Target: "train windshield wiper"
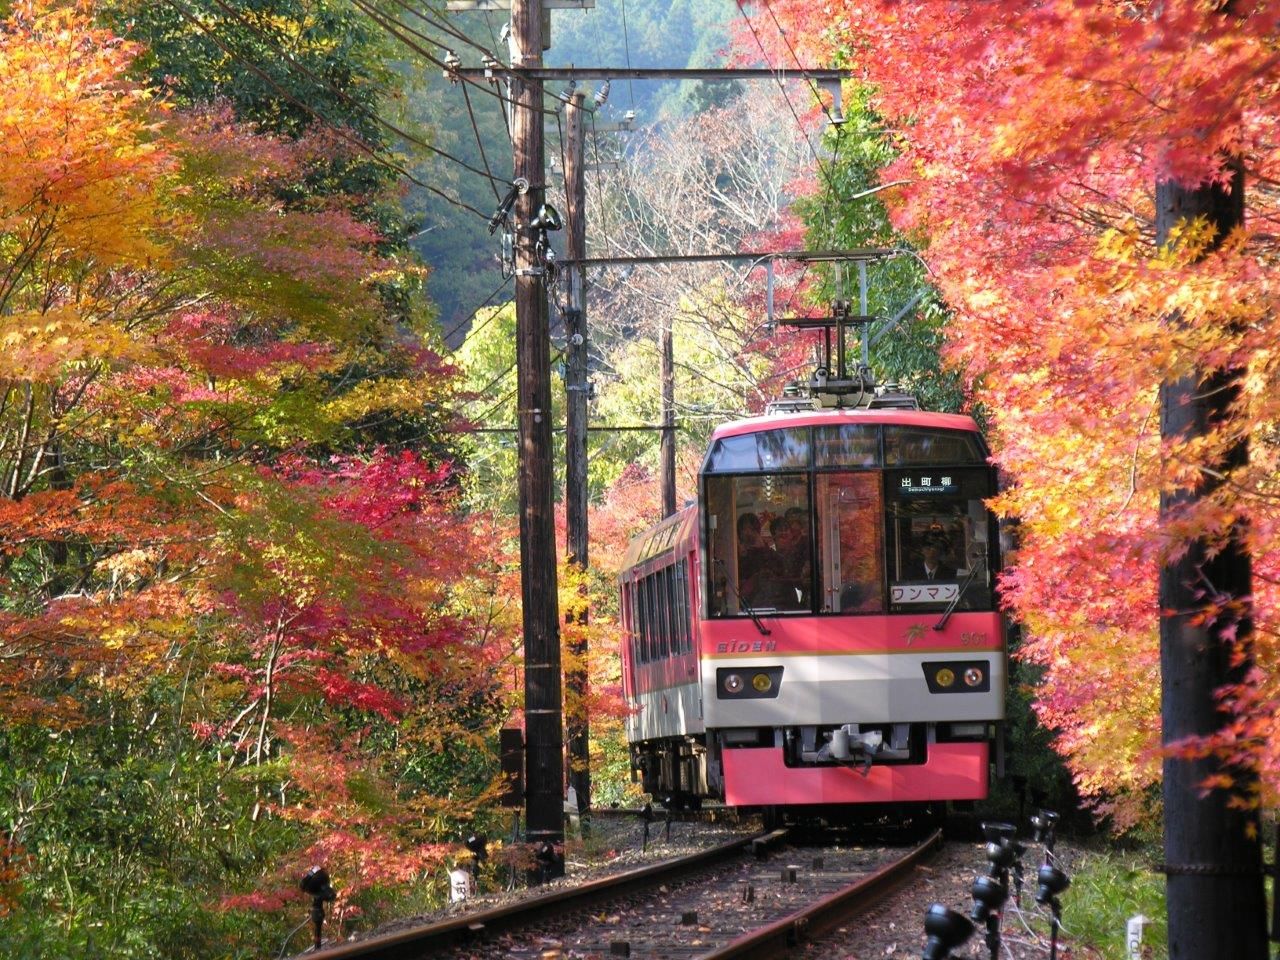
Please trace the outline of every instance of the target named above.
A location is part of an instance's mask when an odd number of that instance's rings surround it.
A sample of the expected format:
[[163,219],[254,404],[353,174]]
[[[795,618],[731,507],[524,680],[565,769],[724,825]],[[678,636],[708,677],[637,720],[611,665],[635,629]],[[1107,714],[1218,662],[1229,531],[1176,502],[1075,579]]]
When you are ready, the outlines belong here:
[[932,629],[936,631],[942,631],[952,615],[981,570],[986,567],[986,556],[976,557],[969,574],[961,585],[956,595],[950,602],[943,612],[939,620]]
[[737,590],[736,585],[728,573],[727,567],[722,558],[716,557],[715,562],[724,572],[726,582],[733,591],[739,603],[741,609],[749,615],[762,635],[770,635],[771,631],[765,626],[756,612]]

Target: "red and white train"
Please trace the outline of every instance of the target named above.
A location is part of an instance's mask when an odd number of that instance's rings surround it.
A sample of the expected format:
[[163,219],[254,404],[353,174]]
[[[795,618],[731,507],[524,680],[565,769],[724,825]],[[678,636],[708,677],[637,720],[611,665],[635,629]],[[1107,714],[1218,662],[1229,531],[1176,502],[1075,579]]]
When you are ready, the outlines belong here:
[[626,724],[634,776],[654,797],[673,805],[698,805],[705,798],[777,814],[832,812],[869,816],[913,810],[939,813],[945,802],[984,799],[1004,709],[1007,646],[995,589],[1000,560],[997,523],[983,502],[995,493],[995,473],[976,423],[967,416],[921,412],[908,396],[864,391],[846,408],[823,409],[819,400],[780,405],[784,412],[728,423],[715,430],[700,476],[698,500],[633,540],[621,574],[624,694],[633,709]]

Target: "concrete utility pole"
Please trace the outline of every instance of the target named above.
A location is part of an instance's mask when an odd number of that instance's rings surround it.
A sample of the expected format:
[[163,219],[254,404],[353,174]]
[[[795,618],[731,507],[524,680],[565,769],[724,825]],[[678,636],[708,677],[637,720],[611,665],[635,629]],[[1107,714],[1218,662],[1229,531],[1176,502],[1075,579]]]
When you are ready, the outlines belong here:
[[[587,433],[588,407],[586,295],[585,269],[576,263],[567,266],[568,307],[566,313],[566,514],[569,562],[585,575],[588,568],[588,478]],[[569,646],[577,664],[565,673],[565,685],[576,703],[566,716],[569,762],[569,783],[575,792],[580,813],[589,809],[591,790],[589,747],[589,722],[585,702],[588,686],[586,627],[589,615],[585,596],[578,612],[566,614],[566,621],[584,629]],[[576,261],[586,256],[585,225],[586,213],[584,157],[584,128],[585,92],[573,91],[565,105],[565,138],[566,258]]]
[[[564,875],[563,855],[549,850],[563,843],[563,751],[560,647],[554,524],[549,340],[544,251],[545,231],[537,228],[545,202],[543,111],[543,81],[519,74],[512,78],[512,131],[515,153],[515,177],[529,184],[515,202],[515,239],[520,519],[523,617],[525,654],[526,840],[544,849],[536,879],[548,879]],[[511,0],[513,67],[540,68],[543,47],[543,0]]]
[[[1247,795],[1258,774],[1254,770],[1228,767],[1216,758],[1188,759],[1170,756],[1163,760],[1164,844],[1169,960],[1229,957],[1233,960],[1265,960],[1268,954],[1261,846],[1257,811],[1232,808],[1227,790],[1216,789],[1201,797],[1201,785],[1211,774],[1226,773],[1233,779],[1233,790]],[[1250,635],[1251,565],[1238,529],[1222,550],[1212,555],[1208,543],[1197,539],[1183,557],[1165,566],[1160,578],[1162,707],[1162,741],[1165,745],[1218,732],[1228,720],[1214,695],[1221,686],[1241,680],[1251,663],[1232,663],[1232,654]],[[1161,387],[1161,438],[1167,440],[1205,437],[1227,419],[1238,390],[1238,371],[1226,370],[1206,376],[1198,371]],[[1244,176],[1238,171],[1229,185],[1202,184],[1193,188],[1166,181],[1156,185],[1157,244],[1164,246],[1177,224],[1202,216],[1216,227],[1218,243],[1244,219]],[[1160,517],[1166,525],[1215,491],[1223,482],[1206,473],[1198,488],[1161,494]],[[1219,475],[1247,462],[1247,443],[1241,440],[1220,463],[1207,464]],[[1236,643],[1223,639],[1226,628],[1233,628]],[[1203,614],[1210,603],[1217,608],[1208,618]],[[1168,321],[1175,328],[1181,321],[1176,315]]]

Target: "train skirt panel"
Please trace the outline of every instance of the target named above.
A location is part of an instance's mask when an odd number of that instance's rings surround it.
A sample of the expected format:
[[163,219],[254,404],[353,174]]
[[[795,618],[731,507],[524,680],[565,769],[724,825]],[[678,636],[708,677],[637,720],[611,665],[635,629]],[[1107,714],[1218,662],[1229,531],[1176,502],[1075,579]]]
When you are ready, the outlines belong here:
[[930,744],[927,762],[922,765],[873,765],[867,771],[846,766],[788,768],[782,748],[741,748],[724,750],[722,756],[725,803],[736,806],[830,805],[984,799],[987,795],[989,748],[985,742]]

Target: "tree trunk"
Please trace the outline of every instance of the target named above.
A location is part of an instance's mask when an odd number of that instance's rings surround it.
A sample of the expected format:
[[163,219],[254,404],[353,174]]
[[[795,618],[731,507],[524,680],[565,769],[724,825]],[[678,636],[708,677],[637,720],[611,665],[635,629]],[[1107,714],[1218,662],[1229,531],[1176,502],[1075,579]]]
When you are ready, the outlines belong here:
[[[1257,812],[1231,806],[1233,792],[1246,797],[1257,780],[1256,770],[1228,767],[1216,757],[1192,759],[1167,754],[1163,762],[1164,835],[1169,953],[1170,960],[1201,960],[1218,957],[1240,960],[1264,960],[1267,956],[1266,913]],[[1212,735],[1229,721],[1216,699],[1217,688],[1240,680],[1250,663],[1232,656],[1249,645],[1251,580],[1250,560],[1237,529],[1220,552],[1202,539],[1190,544],[1184,556],[1163,568],[1160,583],[1161,622],[1162,742],[1167,746],[1187,738]],[[1193,374],[1161,387],[1161,435],[1164,440],[1208,435],[1229,417],[1240,371],[1222,370]],[[1243,220],[1243,177],[1238,173],[1228,186],[1202,184],[1192,189],[1170,181],[1157,184],[1157,242],[1163,247],[1177,223],[1203,216],[1218,227],[1218,241]],[[1176,520],[1185,510],[1212,493],[1222,482],[1206,474],[1198,487],[1161,493],[1161,524]],[[1242,441],[1220,462],[1204,465],[1223,474],[1247,462],[1247,444]],[[1213,774],[1227,774],[1235,784],[1231,793],[1219,788],[1202,797],[1202,784]],[[1236,641],[1223,632],[1231,627]]]

